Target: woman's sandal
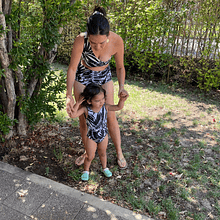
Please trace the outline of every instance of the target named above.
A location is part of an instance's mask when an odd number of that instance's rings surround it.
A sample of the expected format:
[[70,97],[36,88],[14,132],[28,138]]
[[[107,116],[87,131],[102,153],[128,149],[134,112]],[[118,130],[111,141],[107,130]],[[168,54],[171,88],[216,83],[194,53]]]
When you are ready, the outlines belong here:
[[75,164],[78,166],[82,166],[80,165],[84,164],[84,160],[85,160],[86,153],[85,153],[80,156],[75,160]]
[[107,168],[106,167],[103,171],[104,175],[107,177],[111,177],[112,176],[112,172]]
[[89,179],[89,172],[85,171],[84,171],[81,177],[81,180],[84,181],[88,181]]
[[[127,168],[127,166],[128,166],[126,161],[124,157],[120,158],[122,159],[117,159],[117,164],[118,162],[119,169],[123,170]],[[124,166],[121,165],[124,163],[126,163],[126,165]]]

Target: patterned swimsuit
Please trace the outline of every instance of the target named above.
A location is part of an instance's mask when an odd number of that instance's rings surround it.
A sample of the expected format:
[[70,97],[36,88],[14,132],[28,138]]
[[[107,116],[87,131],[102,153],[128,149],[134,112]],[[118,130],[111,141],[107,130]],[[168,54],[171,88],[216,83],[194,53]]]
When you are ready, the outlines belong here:
[[103,141],[105,137],[108,133],[107,124],[107,111],[104,104],[98,113],[91,111],[93,110],[89,107],[87,107],[88,112],[88,116],[86,119],[87,126],[88,130],[87,132],[87,136],[98,144],[99,143]]
[[[109,64],[103,71],[94,71],[87,68],[81,63],[81,60],[78,66],[76,74],[76,78],[75,80],[86,86],[90,83],[92,82],[99,85],[102,85],[110,81],[111,81],[111,72]],[[86,33],[84,37],[84,48],[82,54],[82,59],[88,67],[98,67],[108,65],[111,59],[111,57],[108,61],[104,62],[99,59],[95,56],[93,52]]]

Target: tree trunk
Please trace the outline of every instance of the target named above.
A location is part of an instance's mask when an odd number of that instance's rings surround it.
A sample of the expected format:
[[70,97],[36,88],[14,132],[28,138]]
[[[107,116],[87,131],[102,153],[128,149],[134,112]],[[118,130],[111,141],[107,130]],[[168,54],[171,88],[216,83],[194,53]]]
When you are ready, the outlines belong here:
[[[27,121],[26,117],[25,116],[21,111],[21,106],[19,106],[18,115],[18,122],[17,131],[19,135],[24,135],[24,136],[26,135]],[[23,80],[23,74],[21,70],[19,68],[18,71],[16,73],[18,80],[18,86],[19,92],[18,90],[18,94],[23,100],[25,97],[25,92],[24,85],[25,87]]]
[[[13,120],[14,118],[15,109],[16,101],[16,97],[14,84],[14,80],[12,72],[12,70],[8,68],[10,63],[7,49],[6,38],[6,29],[5,14],[4,16],[2,5],[3,7],[2,1],[0,0],[0,24],[2,27],[3,31],[5,31],[0,37],[0,59],[2,68],[6,71],[4,73],[5,75],[5,81],[5,85],[7,101],[7,106],[5,106],[3,107],[7,109],[7,114],[9,118]],[[8,11],[10,10],[5,6],[9,6],[11,1],[4,1],[4,7],[5,5],[4,12],[6,8],[7,10]],[[7,136],[9,139],[13,134],[12,128],[11,127],[11,130]]]

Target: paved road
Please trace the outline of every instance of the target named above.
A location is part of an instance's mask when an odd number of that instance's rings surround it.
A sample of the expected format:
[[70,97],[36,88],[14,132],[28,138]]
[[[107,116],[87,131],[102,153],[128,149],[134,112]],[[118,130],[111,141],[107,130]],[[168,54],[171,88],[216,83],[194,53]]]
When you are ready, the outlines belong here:
[[43,177],[23,170],[0,161],[0,220],[75,220],[90,220],[94,219],[99,220],[154,220],[142,215],[136,214],[129,210],[118,206],[106,201],[101,200],[93,195],[86,194],[67,186]]

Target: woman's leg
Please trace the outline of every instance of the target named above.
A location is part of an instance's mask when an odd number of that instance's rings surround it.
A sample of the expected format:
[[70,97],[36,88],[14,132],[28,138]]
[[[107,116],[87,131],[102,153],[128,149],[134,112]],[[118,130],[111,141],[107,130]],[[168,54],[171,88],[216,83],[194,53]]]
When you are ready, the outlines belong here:
[[[116,117],[115,112],[111,111],[108,112],[107,121],[109,132],[109,133],[115,146],[117,155],[118,163],[120,168],[126,168],[127,164],[123,156],[122,150],[121,147],[121,138],[119,126]],[[110,81],[101,86],[106,90],[106,103],[109,104],[114,104],[114,92],[113,81]]]
[[106,153],[108,142],[108,136],[107,134],[103,141],[98,144],[98,152],[99,156],[102,166],[102,167],[104,170],[107,166],[107,157]]
[[[87,128],[86,121],[84,115],[82,115],[79,117],[80,131],[82,139],[83,145],[86,146],[87,134]],[[80,95],[83,91],[85,87],[85,86],[80,83],[76,81],[74,83],[74,96],[76,100],[78,100]],[[84,162],[84,160],[86,155],[84,152],[84,154],[77,158],[75,162],[78,166],[82,165]]]

